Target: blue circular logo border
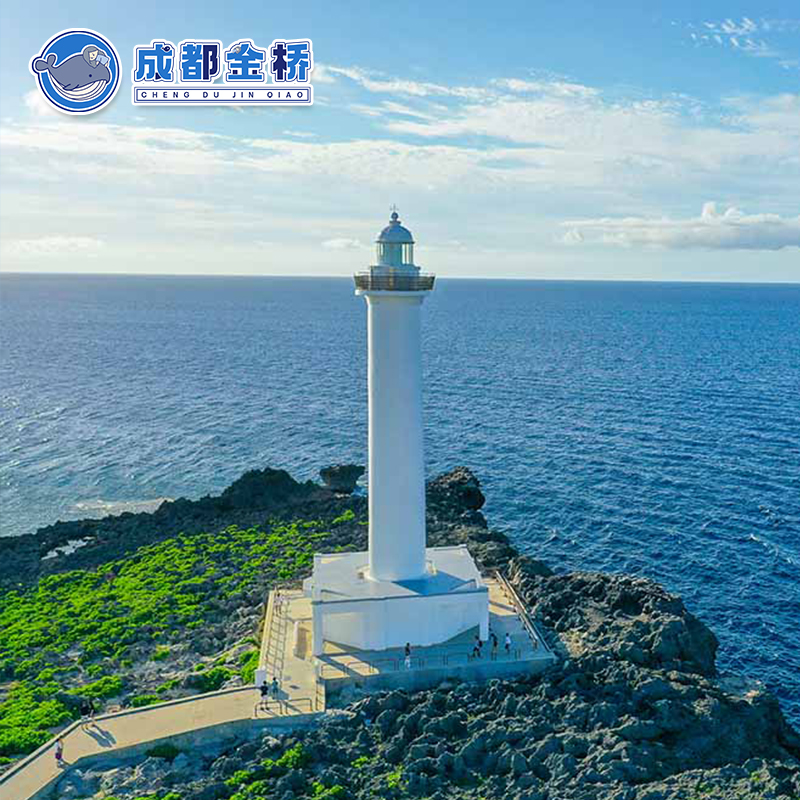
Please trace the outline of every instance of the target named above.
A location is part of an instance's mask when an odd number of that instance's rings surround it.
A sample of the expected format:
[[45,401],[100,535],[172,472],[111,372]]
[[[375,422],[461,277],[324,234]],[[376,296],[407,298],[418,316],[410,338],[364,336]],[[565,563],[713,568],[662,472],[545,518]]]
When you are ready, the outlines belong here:
[[[53,107],[64,113],[73,114],[87,114],[97,112],[113,99],[119,89],[121,73],[121,64],[119,56],[114,45],[102,35],[90,29],[83,29],[69,29],[63,30],[51,38],[43,47],[40,54],[33,57],[29,64],[30,71],[37,79],[41,93]],[[46,59],[46,55],[49,48],[60,39],[68,35],[81,34],[95,37],[108,48],[115,61],[116,69],[115,79],[110,92],[95,104],[86,108],[79,109],[68,107],[57,102],[46,89],[42,77],[44,73],[35,72],[33,65],[36,60],[40,58]],[[58,90],[52,89],[56,94]]]

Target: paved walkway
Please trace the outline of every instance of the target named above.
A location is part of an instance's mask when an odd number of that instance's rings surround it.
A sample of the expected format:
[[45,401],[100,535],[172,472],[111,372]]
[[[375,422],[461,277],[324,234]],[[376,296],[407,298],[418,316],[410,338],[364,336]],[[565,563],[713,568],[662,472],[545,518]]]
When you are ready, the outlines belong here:
[[[96,723],[85,728],[79,723],[71,725],[63,732],[64,761],[69,765],[82,758],[99,755],[204,728],[253,717],[258,694],[254,688],[239,688],[145,708],[98,716]],[[4,775],[0,777],[0,800],[26,800],[53,780],[65,769],[56,765],[54,743],[51,742]]]
[[273,591],[268,604],[268,616],[265,620],[261,667],[266,668],[268,681],[277,676],[281,688],[288,698],[302,698],[301,703],[307,703],[310,697],[314,711],[325,711],[324,690],[317,679],[311,645],[311,600],[303,595],[302,590],[281,590],[278,602]]
[[292,638],[297,611],[288,604],[275,604],[272,592],[265,617],[265,638],[261,656],[267,661],[269,680],[276,674],[280,682],[280,695],[263,705],[256,687],[242,687],[171,701],[153,706],[98,716],[96,725],[84,728],[77,722],[62,731],[66,768],[57,767],[55,760],[55,740],[24,759],[0,777],[0,800],[27,800],[54,780],[79,759],[97,756],[167,738],[226,724],[257,719],[265,723],[324,710],[324,699],[317,691],[315,673],[310,663],[294,655]]

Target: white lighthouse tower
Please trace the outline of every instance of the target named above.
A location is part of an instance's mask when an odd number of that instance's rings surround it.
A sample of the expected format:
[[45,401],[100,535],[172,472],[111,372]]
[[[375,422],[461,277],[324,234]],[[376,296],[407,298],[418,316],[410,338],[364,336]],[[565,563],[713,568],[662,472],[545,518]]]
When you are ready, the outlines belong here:
[[368,311],[369,471],[369,572],[372,579],[391,581],[421,579],[426,573],[425,532],[425,487],[422,420],[421,309],[424,298],[433,288],[434,276],[421,274],[413,259],[413,238],[409,230],[401,226],[396,210],[377,240],[377,263],[366,273],[355,275],[356,293],[366,299]]
[[488,637],[488,590],[466,546],[426,548],[425,481],[423,442],[421,312],[424,299],[433,289],[435,276],[422,273],[414,263],[414,240],[395,212],[377,239],[377,261],[368,271],[355,274],[356,294],[366,298],[368,321],[369,485],[369,551],[315,555],[313,573],[303,587],[311,598],[313,651],[316,656],[324,654],[326,642],[366,650],[379,650],[411,644],[424,646],[441,643],[475,627],[483,640]]

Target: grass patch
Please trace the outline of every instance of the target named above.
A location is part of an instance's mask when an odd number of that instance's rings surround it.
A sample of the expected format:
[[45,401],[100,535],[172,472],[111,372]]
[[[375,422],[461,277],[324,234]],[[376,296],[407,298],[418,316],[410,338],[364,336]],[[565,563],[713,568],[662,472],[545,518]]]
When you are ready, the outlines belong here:
[[[314,552],[329,535],[319,521],[286,523],[272,522],[267,526],[244,529],[232,525],[216,533],[182,534],[141,548],[123,559],[102,564],[93,570],[75,570],[48,576],[29,589],[0,591],[0,680],[14,681],[0,700],[0,756],[28,753],[50,738],[50,729],[69,721],[74,715],[55,695],[72,683],[72,693],[103,700],[124,690],[123,679],[116,674],[134,666],[133,648],[150,648],[150,658],[158,661],[168,656],[170,647],[156,641],[160,638],[184,639],[243,596],[248,590],[298,578],[310,571]],[[225,667],[217,666],[205,670],[199,691],[215,691],[235,673]],[[132,703],[142,705],[159,700],[155,694],[134,697]],[[252,662],[240,663],[240,675],[249,674]]]

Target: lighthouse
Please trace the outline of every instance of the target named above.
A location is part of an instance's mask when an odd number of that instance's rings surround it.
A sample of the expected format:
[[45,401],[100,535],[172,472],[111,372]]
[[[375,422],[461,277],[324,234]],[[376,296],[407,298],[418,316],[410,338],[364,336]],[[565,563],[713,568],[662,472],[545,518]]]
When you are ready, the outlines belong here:
[[372,651],[403,647],[406,643],[423,646],[440,644],[473,629],[485,640],[488,635],[488,589],[466,545],[426,548],[425,473],[423,440],[421,316],[424,301],[434,288],[435,276],[423,273],[414,262],[414,239],[395,211],[376,239],[376,262],[354,276],[356,294],[366,300],[368,363],[368,494],[369,532],[367,552],[315,554],[312,576],[304,581],[304,593],[311,599],[313,655],[323,657],[327,647]]
[[368,317],[368,398],[369,420],[368,444],[369,460],[369,576],[377,581],[420,580],[426,574],[425,489],[422,414],[422,369],[421,312],[423,301],[433,288],[435,276],[422,274],[414,262],[414,241],[410,231],[401,224],[398,213],[394,210],[389,223],[376,239],[376,263],[368,271],[355,275],[356,294],[365,297]]

